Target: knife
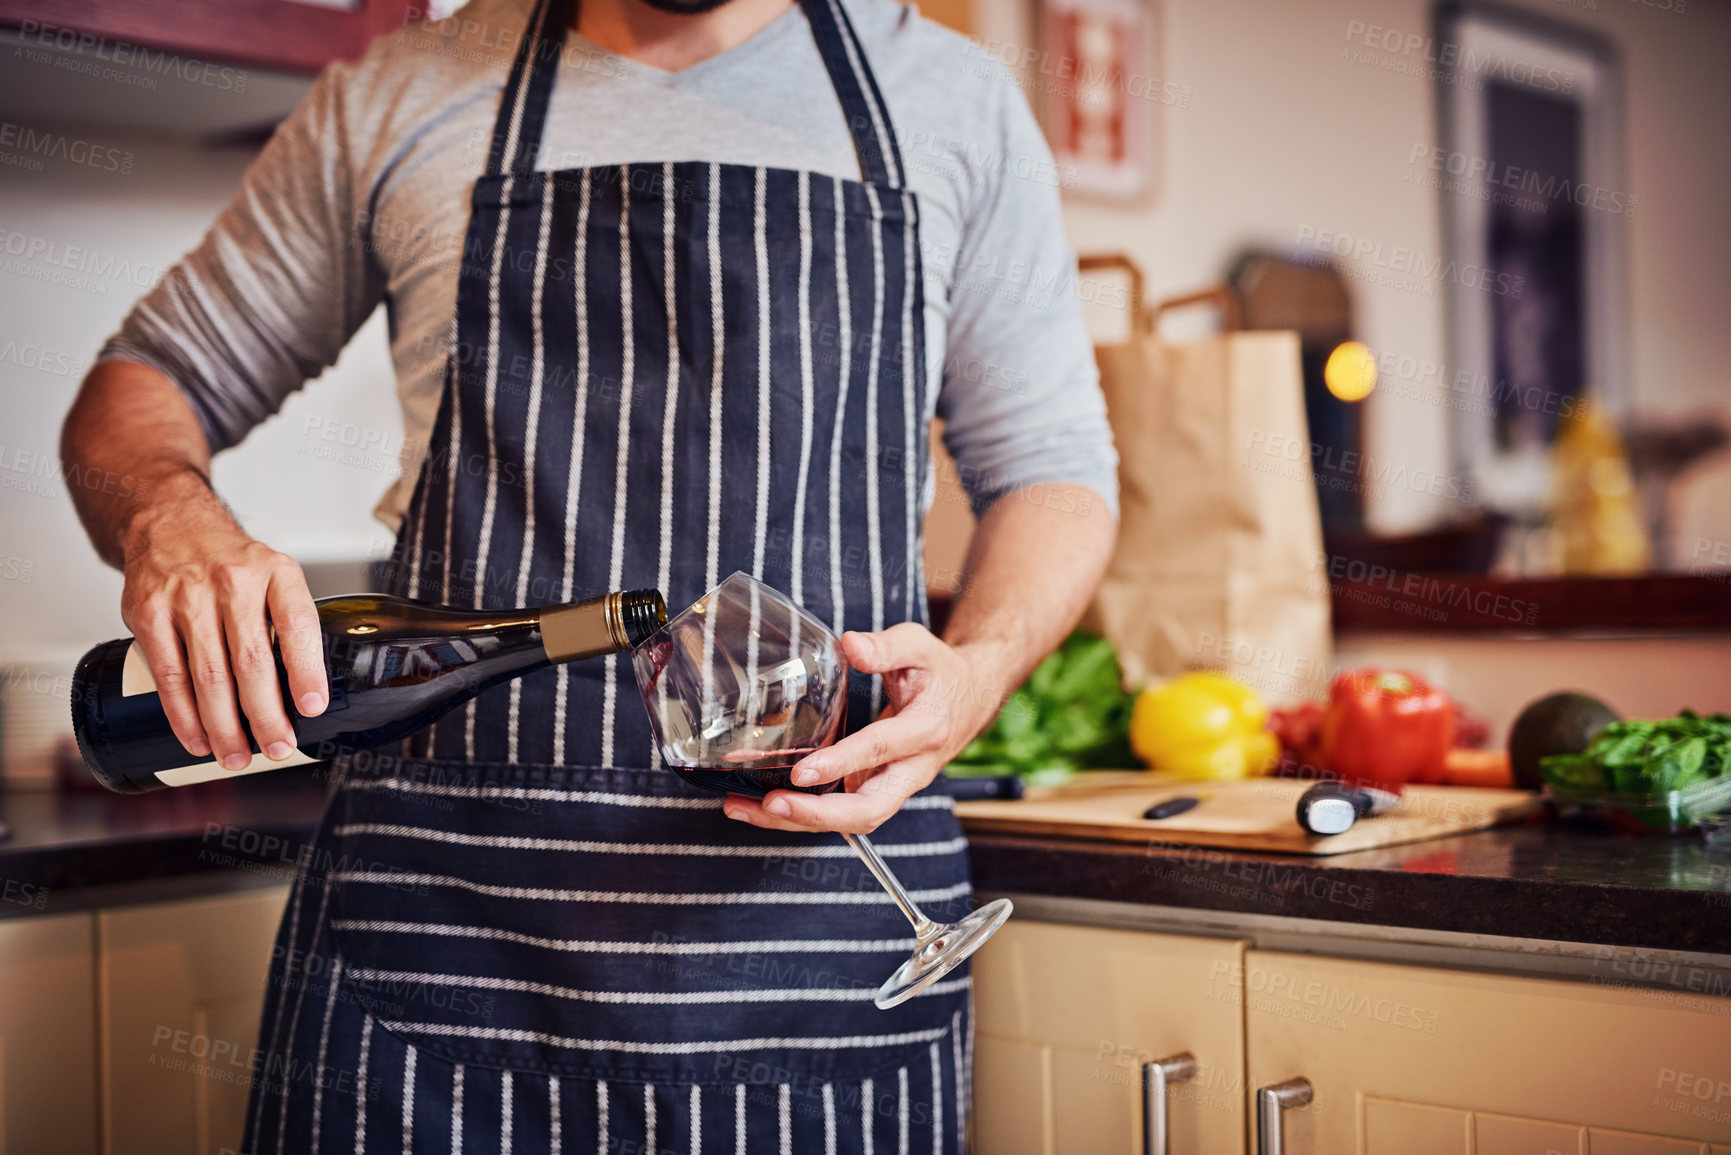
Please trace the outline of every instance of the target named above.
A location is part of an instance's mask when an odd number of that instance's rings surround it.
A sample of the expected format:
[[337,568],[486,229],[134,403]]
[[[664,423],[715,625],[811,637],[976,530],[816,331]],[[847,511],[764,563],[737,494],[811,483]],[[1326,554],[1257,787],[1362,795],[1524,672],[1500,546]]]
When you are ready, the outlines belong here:
[[1022,779],[1017,775],[948,777],[947,782],[950,794],[955,801],[969,801],[986,799],[1007,800],[1021,799],[1024,795],[1024,784]]
[[1337,780],[1324,780],[1311,787],[1297,802],[1296,813],[1298,824],[1309,833],[1324,836],[1342,833],[1351,828],[1358,819],[1384,814],[1399,802],[1398,794],[1379,788],[1365,785],[1355,786]]

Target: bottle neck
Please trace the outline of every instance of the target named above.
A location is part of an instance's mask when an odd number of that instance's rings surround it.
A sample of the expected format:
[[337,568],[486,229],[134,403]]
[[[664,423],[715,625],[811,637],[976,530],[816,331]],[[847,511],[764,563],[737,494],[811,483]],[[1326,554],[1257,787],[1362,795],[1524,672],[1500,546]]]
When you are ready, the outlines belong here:
[[540,636],[548,661],[559,663],[614,653],[641,643],[667,621],[665,604],[660,594],[652,590],[628,590],[612,592],[571,604],[545,607],[538,611]]
[[613,653],[628,647],[631,643],[625,631],[619,605],[620,593],[614,592],[570,604],[546,607],[539,611],[540,636],[548,660],[555,664]]

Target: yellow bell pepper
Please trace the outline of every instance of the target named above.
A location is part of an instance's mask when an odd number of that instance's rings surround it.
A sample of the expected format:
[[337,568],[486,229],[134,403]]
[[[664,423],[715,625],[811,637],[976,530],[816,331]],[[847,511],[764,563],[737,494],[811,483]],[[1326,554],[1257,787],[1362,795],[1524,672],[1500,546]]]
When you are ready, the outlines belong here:
[[1130,727],[1130,740],[1134,753],[1153,769],[1195,779],[1238,779],[1267,773],[1279,759],[1279,740],[1266,729],[1267,707],[1257,692],[1220,672],[1191,672],[1142,690],[1134,703]]

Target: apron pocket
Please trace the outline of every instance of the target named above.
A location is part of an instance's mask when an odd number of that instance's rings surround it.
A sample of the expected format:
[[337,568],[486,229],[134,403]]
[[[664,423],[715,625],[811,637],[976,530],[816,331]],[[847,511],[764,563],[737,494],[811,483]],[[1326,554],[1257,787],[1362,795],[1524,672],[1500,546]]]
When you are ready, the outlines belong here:
[[[344,964],[343,981],[382,1028],[451,1061],[587,1078],[686,1083],[725,1083],[847,1079],[896,1066],[940,1038],[968,997],[966,970],[955,972],[930,993],[889,1011],[876,1010],[871,996],[912,947],[910,926],[838,836],[768,832],[725,819],[717,796],[697,793],[670,772],[383,759],[350,766],[316,860],[332,881],[332,932]],[[969,900],[965,855],[948,797],[928,793],[874,835],[909,888],[939,917],[955,917]]]

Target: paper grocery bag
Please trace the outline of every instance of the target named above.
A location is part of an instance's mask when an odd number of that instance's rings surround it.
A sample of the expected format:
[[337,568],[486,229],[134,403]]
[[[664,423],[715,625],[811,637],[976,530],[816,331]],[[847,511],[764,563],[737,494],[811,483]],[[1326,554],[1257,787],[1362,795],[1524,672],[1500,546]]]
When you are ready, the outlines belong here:
[[[1328,684],[1331,650],[1328,583],[1318,564],[1323,556],[1319,510],[1311,471],[1298,338],[1293,332],[1238,332],[1232,299],[1223,288],[1145,309],[1138,274],[1126,257],[1084,258],[1082,268],[1121,268],[1132,275],[1136,322],[1126,343],[1097,347],[1097,358],[1120,461],[1121,523],[1114,556],[1085,623],[1115,643],[1131,686],[1195,669],[1222,669],[1277,701],[1320,696]],[[1201,340],[1173,344],[1160,340],[1155,322],[1163,310],[1203,301],[1221,304],[1223,333]]]

